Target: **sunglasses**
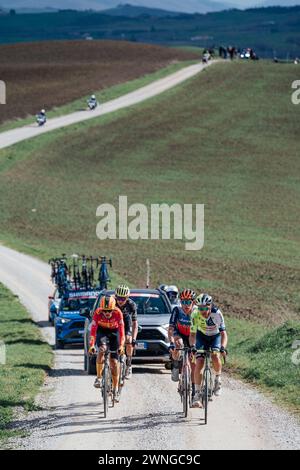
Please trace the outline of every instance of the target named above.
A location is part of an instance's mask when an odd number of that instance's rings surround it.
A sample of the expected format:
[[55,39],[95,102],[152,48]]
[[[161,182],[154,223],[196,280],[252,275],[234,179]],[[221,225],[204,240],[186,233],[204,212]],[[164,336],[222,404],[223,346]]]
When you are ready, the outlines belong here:
[[192,300],[183,300],[181,301],[182,305],[184,305],[188,306],[192,304]]
[[199,310],[202,311],[208,311],[209,309],[209,307],[199,307]]
[[116,300],[122,302],[126,301],[127,299],[127,297],[124,297],[116,296]]

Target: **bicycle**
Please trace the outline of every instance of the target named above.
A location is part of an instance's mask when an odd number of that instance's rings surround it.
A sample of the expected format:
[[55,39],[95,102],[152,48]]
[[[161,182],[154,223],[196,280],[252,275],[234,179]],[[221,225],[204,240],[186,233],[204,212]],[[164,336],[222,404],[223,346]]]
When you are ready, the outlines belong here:
[[[112,382],[112,377],[109,359],[111,353],[115,353],[119,351],[112,351],[107,348],[104,354],[104,366],[102,378],[102,384],[101,391],[103,400],[104,412],[104,418],[106,418],[108,413],[109,401],[111,401],[111,407],[114,407],[115,401],[115,395],[113,391]],[[120,367],[118,387],[119,395],[120,396],[125,383],[126,360],[125,359],[126,356],[124,355],[119,355],[119,359]]]
[[122,391],[124,386],[126,382],[125,380],[126,368],[126,355],[124,354],[120,355],[119,356],[120,369],[119,376],[119,395],[121,395],[121,391]]
[[213,380],[211,366],[211,356],[212,350],[210,349],[205,351],[204,350],[205,362],[205,366],[203,375],[202,396],[202,404],[204,411],[204,420],[205,424],[207,424],[208,414],[208,401],[212,401],[213,389]]
[[192,404],[191,393],[191,367],[189,357],[191,350],[189,347],[184,347],[182,348],[176,348],[177,351],[183,351],[182,364],[181,370],[178,387],[178,391],[180,395],[183,406],[183,413],[185,418],[188,417],[189,407],[190,409]]
[[107,261],[106,257],[101,257],[97,262],[97,267],[100,263],[99,278],[98,276],[100,290],[106,289],[108,288],[108,284],[110,280],[107,267],[108,264],[111,268],[112,267],[112,263],[111,259]]
[[[202,404],[204,411],[204,423],[207,424],[208,418],[208,402],[213,400],[212,399],[214,391],[214,386],[213,375],[211,367],[211,359],[212,349],[204,350],[205,362],[205,366],[203,375],[202,396]],[[224,356],[223,361],[225,365],[226,360]]]
[[112,351],[106,348],[104,355],[104,366],[102,378],[101,394],[102,394],[104,410],[104,418],[106,418],[108,413],[109,401],[111,401],[112,408],[114,407],[115,401],[115,397],[112,386],[112,377],[109,359],[111,353],[115,353],[118,351]]

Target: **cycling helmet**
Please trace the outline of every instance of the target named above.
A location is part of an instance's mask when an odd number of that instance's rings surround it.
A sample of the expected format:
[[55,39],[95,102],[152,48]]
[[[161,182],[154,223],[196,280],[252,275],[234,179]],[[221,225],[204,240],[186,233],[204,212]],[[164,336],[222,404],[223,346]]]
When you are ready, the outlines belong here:
[[176,295],[179,293],[178,288],[176,286],[172,285],[171,286],[167,286],[165,287],[165,291],[168,293],[176,293]]
[[99,308],[105,311],[111,311],[115,309],[116,305],[116,301],[114,297],[112,296],[102,296],[100,302]]
[[130,290],[128,286],[124,285],[119,285],[115,290],[115,295],[119,297],[128,297],[130,294]]
[[45,109],[41,109],[40,113],[43,114],[45,114]]
[[172,304],[173,303],[177,301],[179,292],[177,287],[173,285],[171,286],[167,286],[165,289],[165,291],[168,297]]
[[194,300],[196,296],[196,294],[193,290],[189,289],[185,289],[180,292],[180,300]]
[[91,99],[96,99],[95,95],[91,95]]
[[211,305],[212,303],[212,297],[209,295],[205,293],[201,293],[196,299],[196,305],[198,306],[202,306]]

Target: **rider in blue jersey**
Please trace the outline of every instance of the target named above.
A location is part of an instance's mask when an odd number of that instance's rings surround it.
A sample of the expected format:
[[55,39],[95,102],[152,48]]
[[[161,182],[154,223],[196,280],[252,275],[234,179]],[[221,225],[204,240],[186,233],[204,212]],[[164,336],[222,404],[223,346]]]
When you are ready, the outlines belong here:
[[[179,362],[181,351],[176,351],[176,348],[190,347],[189,340],[191,324],[191,316],[194,305],[194,300],[196,296],[195,292],[190,289],[184,289],[180,294],[181,306],[177,306],[174,308],[170,319],[168,332],[170,344],[170,350],[172,358],[172,380],[176,382],[179,380]],[[193,374],[193,366],[192,368],[192,376]]]

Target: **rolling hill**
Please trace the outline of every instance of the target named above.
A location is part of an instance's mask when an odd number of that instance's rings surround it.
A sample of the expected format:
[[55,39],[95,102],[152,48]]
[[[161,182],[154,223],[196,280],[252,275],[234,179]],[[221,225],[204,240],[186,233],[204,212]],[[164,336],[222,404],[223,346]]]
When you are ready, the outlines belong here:
[[11,16],[0,16],[0,43],[8,43],[49,40],[75,40],[88,38],[97,39],[125,40],[133,42],[151,43],[169,45],[190,45],[204,47],[234,45],[241,48],[248,47],[254,48],[260,57],[271,57],[275,55],[282,58],[300,56],[300,7],[283,8],[276,7],[245,10],[231,10],[201,15],[178,14],[178,16],[154,16],[144,15],[136,17],[125,17],[93,12],[62,11],[57,13],[33,14],[19,14]]

